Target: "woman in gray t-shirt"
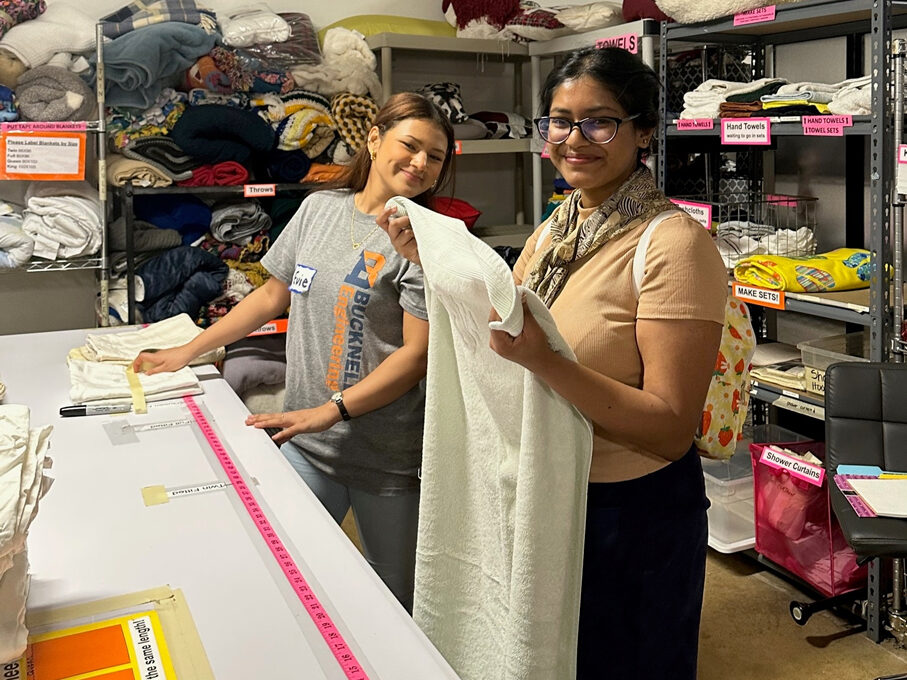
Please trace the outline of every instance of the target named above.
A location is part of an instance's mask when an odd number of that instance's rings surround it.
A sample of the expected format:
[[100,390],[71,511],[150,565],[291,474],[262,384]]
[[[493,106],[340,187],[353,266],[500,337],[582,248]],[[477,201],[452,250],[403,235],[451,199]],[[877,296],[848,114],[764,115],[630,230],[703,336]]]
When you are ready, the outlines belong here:
[[352,507],[365,556],[405,608],[412,608],[424,392],[428,331],[421,270],[397,254],[374,220],[391,197],[400,195],[425,205],[451,174],[454,136],[450,122],[427,98],[413,92],[393,95],[377,114],[365,144],[329,190],[310,194],[261,262],[272,276],[224,317],[184,346],[137,356],[133,367],[149,374],[180,369],[205,351],[239,340],[289,308],[285,412],[249,416],[246,423],[257,428],[281,428],[272,438],[339,524]]

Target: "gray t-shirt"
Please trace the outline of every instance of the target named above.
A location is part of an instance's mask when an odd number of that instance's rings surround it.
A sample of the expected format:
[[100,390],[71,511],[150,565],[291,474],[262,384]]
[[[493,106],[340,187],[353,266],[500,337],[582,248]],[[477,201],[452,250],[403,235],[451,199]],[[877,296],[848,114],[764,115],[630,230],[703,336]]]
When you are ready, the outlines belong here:
[[[292,294],[287,335],[286,411],[322,406],[334,391],[350,387],[374,370],[389,355],[402,346],[403,310],[421,319],[427,319],[421,269],[398,255],[373,217],[357,211],[350,190],[328,190],[309,195],[261,262],[275,278],[287,283]],[[385,407],[337,424],[323,433],[298,435],[292,439],[312,464],[342,484],[385,496],[418,489],[417,471],[420,466],[424,409],[424,383],[420,384]],[[352,248],[353,240],[363,243],[360,248]]]

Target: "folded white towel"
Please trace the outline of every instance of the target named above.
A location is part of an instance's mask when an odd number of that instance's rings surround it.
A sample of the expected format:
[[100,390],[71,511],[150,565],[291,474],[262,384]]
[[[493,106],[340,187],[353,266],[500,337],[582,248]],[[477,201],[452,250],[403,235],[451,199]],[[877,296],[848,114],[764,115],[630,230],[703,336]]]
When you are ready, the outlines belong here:
[[[132,402],[132,396],[128,379],[126,373],[127,367],[121,364],[110,362],[92,362],[69,357],[67,361],[70,375],[70,398],[73,404],[97,403],[114,404],[127,404]],[[152,375],[137,374],[138,379],[144,393],[146,401],[154,401],[195,394],[202,392],[197,376],[190,368],[185,367],[177,371],[160,373]]]
[[[558,332],[549,311],[535,294],[515,285],[506,263],[486,244],[470,234],[461,221],[442,216],[398,196],[387,203],[410,216],[425,276],[430,326],[425,424],[413,618],[464,680],[535,680],[574,677],[587,487],[592,443],[590,423],[569,403],[528,370],[495,354],[489,347],[490,326],[517,336],[523,327],[522,297],[557,351],[573,359],[573,353]],[[497,311],[502,321],[488,323],[489,307]]]
[[770,5],[794,2],[799,0],[710,0],[710,2],[702,2],[698,0],[655,0],[658,7],[666,14],[679,23],[694,23],[707,21]]
[[[137,330],[101,333],[90,333],[86,335],[86,345],[78,349],[82,358],[90,361],[131,363],[141,351],[153,349],[167,349],[179,346],[189,342],[203,331],[184,313],[151,324]],[[216,362],[224,357],[224,347],[206,353],[194,360],[191,365]]]

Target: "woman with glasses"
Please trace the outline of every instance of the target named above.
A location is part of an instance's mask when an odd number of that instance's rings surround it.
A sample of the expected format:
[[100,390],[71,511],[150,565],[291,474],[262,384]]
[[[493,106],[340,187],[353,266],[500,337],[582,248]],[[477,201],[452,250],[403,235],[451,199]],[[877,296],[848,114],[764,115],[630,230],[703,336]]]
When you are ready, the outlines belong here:
[[[515,279],[543,299],[579,361],[571,362],[549,348],[544,334],[529,312],[520,336],[492,330],[491,348],[532,371],[593,421],[594,441],[588,493],[577,677],[619,680],[695,680],[707,542],[706,500],[701,465],[692,443],[719,347],[727,292],[726,269],[706,230],[667,200],[642,162],[657,124],[659,84],[655,73],[631,54],[618,48],[587,48],[571,53],[548,77],[542,92],[537,130],[546,142],[552,163],[574,191],[530,237],[514,269]],[[400,253],[418,262],[418,251],[406,218],[395,219],[387,212],[379,218]],[[645,250],[644,273],[637,292],[633,284],[633,258],[642,233],[655,218],[661,218]]]

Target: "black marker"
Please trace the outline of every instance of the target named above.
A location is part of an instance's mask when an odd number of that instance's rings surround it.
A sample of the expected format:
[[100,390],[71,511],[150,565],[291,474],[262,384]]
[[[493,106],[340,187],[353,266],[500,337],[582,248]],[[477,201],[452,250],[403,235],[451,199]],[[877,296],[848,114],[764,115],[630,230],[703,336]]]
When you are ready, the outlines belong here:
[[128,404],[120,405],[76,405],[61,407],[59,412],[61,417],[66,417],[109,414],[130,412],[133,408]]

